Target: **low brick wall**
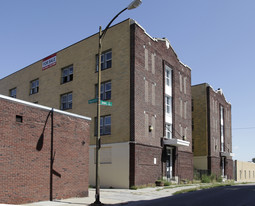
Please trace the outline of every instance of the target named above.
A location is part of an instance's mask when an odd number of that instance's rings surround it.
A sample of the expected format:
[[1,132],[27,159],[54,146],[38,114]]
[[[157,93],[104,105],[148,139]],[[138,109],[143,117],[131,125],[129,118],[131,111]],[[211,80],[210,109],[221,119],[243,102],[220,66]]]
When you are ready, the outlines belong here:
[[[87,118],[56,110],[53,113],[53,128],[50,115],[46,124],[46,118],[51,110],[48,108],[10,98],[0,95],[0,196],[0,203],[13,204],[20,204],[48,200],[52,197],[54,199],[60,199],[72,197],[88,196],[89,147],[90,118]],[[53,129],[53,167],[52,174],[50,169],[51,159],[51,147],[52,127]],[[38,141],[42,133],[44,133],[43,144],[40,141],[40,151],[37,150]]]

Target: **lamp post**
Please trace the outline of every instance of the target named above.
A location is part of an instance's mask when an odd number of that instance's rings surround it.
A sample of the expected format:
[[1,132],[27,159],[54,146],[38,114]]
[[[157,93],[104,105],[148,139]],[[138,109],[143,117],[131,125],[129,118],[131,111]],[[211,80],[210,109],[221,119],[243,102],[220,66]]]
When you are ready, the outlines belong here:
[[101,145],[100,130],[100,124],[101,120],[100,116],[101,92],[101,64],[102,46],[102,42],[105,35],[108,29],[114,20],[122,13],[126,10],[129,10],[137,8],[142,2],[142,0],[133,0],[129,5],[129,6],[120,11],[109,23],[103,31],[102,30],[100,25],[99,30],[99,38],[98,57],[98,86],[97,90],[98,88],[97,112],[97,130],[96,149],[96,189],[95,200],[94,205],[102,205],[100,201],[100,180],[99,176],[100,156],[100,149]]

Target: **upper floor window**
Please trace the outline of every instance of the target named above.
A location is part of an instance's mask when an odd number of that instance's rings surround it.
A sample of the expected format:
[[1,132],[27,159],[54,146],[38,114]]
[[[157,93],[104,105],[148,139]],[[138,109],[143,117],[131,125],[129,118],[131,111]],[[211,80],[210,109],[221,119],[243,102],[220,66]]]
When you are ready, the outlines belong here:
[[[107,135],[111,134],[111,116],[110,115],[106,116],[100,117],[100,135]],[[95,135],[97,135],[97,118],[95,118]]]
[[172,71],[170,67],[166,66],[165,69],[165,82],[166,80],[165,84],[170,87],[172,86]]
[[15,88],[14,88],[10,90],[10,97],[16,98],[17,89]]
[[166,114],[171,114],[172,112],[172,98],[170,96],[166,96],[165,99],[166,110]]
[[[107,100],[111,99],[111,81],[106,82],[102,83],[101,84],[101,97],[100,95],[101,100]],[[98,85],[96,85],[96,99],[98,96]]]
[[72,93],[69,93],[61,95],[61,110],[73,109],[72,108]]
[[225,147],[224,140],[225,139],[224,134],[224,110],[223,106],[220,106],[220,127],[221,141],[221,152],[224,152],[225,151]]
[[172,139],[172,124],[166,124],[166,138],[171,139]]
[[[112,51],[108,51],[103,53],[102,52],[101,59],[101,70],[104,70],[112,67]],[[96,57],[96,71],[98,71],[98,54]]]
[[34,94],[39,92],[39,79],[37,79],[32,81],[31,80],[30,87],[30,94]]
[[62,84],[65,83],[69,82],[73,80],[73,65],[72,65],[70,66],[69,66],[65,68],[62,69],[62,73],[61,82]]

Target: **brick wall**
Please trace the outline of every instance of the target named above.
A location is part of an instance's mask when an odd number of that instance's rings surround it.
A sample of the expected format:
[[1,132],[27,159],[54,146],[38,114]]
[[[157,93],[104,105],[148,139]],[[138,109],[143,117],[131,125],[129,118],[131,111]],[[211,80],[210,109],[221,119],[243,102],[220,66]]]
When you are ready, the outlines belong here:
[[0,202],[10,204],[19,204],[46,200],[50,200],[50,193],[54,199],[58,199],[88,195],[88,178],[89,156],[88,150],[89,146],[89,118],[80,117],[58,111],[53,112],[53,147],[54,161],[53,168],[55,172],[53,176],[52,193],[50,189],[50,180],[51,122],[50,116],[45,128],[43,146],[41,150],[37,152],[36,147],[43,130],[47,116],[50,110],[44,107],[37,105],[32,106],[24,102],[20,102],[1,96],[0,99],[0,158],[0,179],[1,183],[0,194]]
[[209,172],[210,170],[211,174],[215,174],[215,175],[219,176],[223,175],[221,173],[221,162],[220,157],[209,157],[209,169],[210,167]]
[[161,168],[162,168],[161,163],[161,157],[162,149],[157,147],[147,146],[149,145],[136,144],[132,144],[131,142],[131,148],[133,147],[135,154],[135,159],[133,159],[135,166],[135,171],[134,169],[135,175],[134,174],[133,177],[132,181],[133,181],[131,185],[144,185],[152,183],[155,183],[156,180],[160,178],[162,173]]
[[[155,174],[151,176],[150,173],[153,171],[149,169],[144,169],[137,164],[137,151],[139,147],[139,156],[153,156],[154,154],[150,148],[157,148],[158,155],[162,156],[163,149],[161,143],[161,139],[165,134],[165,120],[164,83],[164,64],[166,64],[173,69],[173,135],[174,138],[182,139],[182,137],[179,124],[183,128],[187,128],[187,139],[190,143],[190,147],[181,147],[177,150],[192,154],[191,117],[191,76],[190,69],[181,64],[171,46],[167,45],[168,41],[164,39],[154,39],[147,35],[143,29],[136,24],[132,24],[131,27],[131,109],[131,140],[140,145],[132,147],[132,153],[130,155],[135,155],[135,161],[131,161],[130,169],[131,175],[134,174],[135,183],[142,184],[147,177],[147,182],[152,182],[162,172],[163,162],[159,164]],[[192,164],[188,164],[185,166],[187,170],[185,174],[183,174],[183,178],[190,179],[193,175],[193,169],[192,155],[188,155],[189,160]],[[187,103],[187,109],[185,119],[183,113],[180,115],[180,99]],[[180,89],[180,75],[186,79],[186,83],[185,94],[184,89]],[[153,130],[149,132],[149,126],[153,126]],[[143,145],[143,149],[141,149],[141,145]],[[178,172],[175,176],[179,176]],[[149,177],[153,178],[149,181]]]
[[[232,139],[231,112],[231,104],[227,102],[223,94],[220,90],[214,91],[212,87],[208,87],[208,100],[209,104],[208,109],[210,113],[209,120],[210,124],[209,137],[209,154],[212,158],[213,159],[219,159],[221,158],[220,154],[221,150],[221,140],[220,117],[220,107],[221,105],[224,109],[223,117],[224,121],[224,130],[223,128],[224,136],[224,152],[228,153],[232,153]],[[227,175],[227,178],[230,179],[233,177],[233,162],[232,157],[228,157],[225,162],[225,175]],[[214,173],[214,170],[218,171],[219,169],[220,171],[220,164],[214,165],[212,164],[211,169],[212,167],[212,173],[217,174],[219,173]],[[218,169],[215,168],[218,167]]]

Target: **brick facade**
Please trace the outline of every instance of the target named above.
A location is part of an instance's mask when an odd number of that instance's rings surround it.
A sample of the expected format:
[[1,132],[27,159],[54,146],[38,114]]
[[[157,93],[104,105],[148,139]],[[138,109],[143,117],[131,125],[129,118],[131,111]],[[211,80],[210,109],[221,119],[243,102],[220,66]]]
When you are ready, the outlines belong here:
[[[162,143],[162,139],[165,135],[165,98],[164,94],[165,76],[165,72],[164,68],[165,64],[169,66],[173,69],[173,120],[173,138],[182,139],[180,127],[186,128],[187,141],[191,142],[191,127],[190,123],[191,115],[191,74],[189,68],[181,64],[172,48],[168,44],[168,40],[164,39],[154,39],[147,35],[143,29],[136,24],[131,24],[131,64],[133,68],[131,66],[131,95],[131,114],[133,125],[131,122],[131,141],[136,141],[132,147],[133,154],[129,155],[135,155],[135,161],[131,161],[130,169],[135,175],[129,185],[137,184],[153,183],[157,179],[165,175],[165,163],[164,161],[165,149]],[[179,176],[184,179],[193,179],[192,144],[188,147],[178,147],[176,155],[180,159],[174,158],[174,175]],[[187,110],[185,116],[180,113],[180,98],[183,102],[187,102]],[[180,87],[180,73],[186,80],[185,94]],[[149,166],[148,162],[153,163],[154,158],[163,160],[159,165],[158,162],[154,165]],[[139,165],[147,165],[148,169],[145,169]],[[153,130],[149,131],[149,126],[153,126]],[[139,160],[138,153],[140,157],[147,157]],[[150,167],[153,167],[153,173]]]
[[[108,159],[107,164],[101,164],[100,183],[102,187],[128,188],[133,185],[148,184],[165,175],[166,165],[166,150],[168,146],[174,150],[173,157],[173,175],[185,179],[192,179],[193,174],[192,159],[191,114],[191,72],[190,68],[181,63],[167,39],[152,38],[138,23],[131,19],[128,19],[109,28],[103,42],[103,52],[111,51],[111,62],[110,67],[102,71],[102,82],[111,82],[110,97],[107,101],[112,102],[112,107],[101,106],[101,116],[111,116],[110,132],[101,136],[102,148],[107,148]],[[89,100],[96,98],[95,88],[97,84],[96,59],[98,48],[98,33],[57,52],[56,51],[57,64],[48,69],[42,71],[42,59],[35,63],[0,80],[0,94],[9,95],[10,89],[17,88],[17,98],[56,108],[61,108],[61,98],[63,94],[72,92],[72,107],[67,111],[92,117],[92,121],[90,133],[90,184],[95,186],[95,168],[94,159],[95,136],[94,121],[97,114],[96,109],[96,104],[88,104]],[[162,140],[166,137],[165,84],[165,71],[166,65],[171,68],[172,74],[172,115],[172,137],[190,144],[184,145],[164,145]],[[66,83],[60,82],[63,69],[71,65],[73,69],[72,80]],[[29,93],[30,82],[39,78],[39,92],[33,95]]]
[[[233,178],[233,171],[232,148],[231,109],[231,104],[227,102],[223,94],[221,88],[215,91],[212,87],[207,84],[201,84],[192,86],[193,110],[193,114],[192,118],[194,128],[193,132],[194,150],[194,158],[199,157],[204,157],[207,162],[207,169],[210,174],[214,174],[218,176],[223,175],[223,168],[224,170],[224,176],[229,179]],[[203,165],[196,164],[195,167],[197,169],[205,168],[205,166]],[[221,136],[223,133],[223,143]],[[221,107],[223,111],[221,115]]]
[[[53,113],[53,152],[54,158],[53,167],[52,192],[50,185],[51,172],[50,171],[51,131],[51,116],[46,123],[46,118],[51,110],[48,108],[6,97],[1,95],[0,98],[0,135],[1,139],[0,150],[0,158],[1,156],[0,169],[1,184],[0,193],[0,202],[8,204],[19,204],[49,200],[52,194],[52,199],[59,199],[73,197],[83,197],[88,195],[88,178],[89,156],[88,150],[89,146],[89,139],[90,119],[80,116],[76,116],[56,110]],[[45,125],[43,146],[40,151],[36,150],[39,138],[43,131]]]

